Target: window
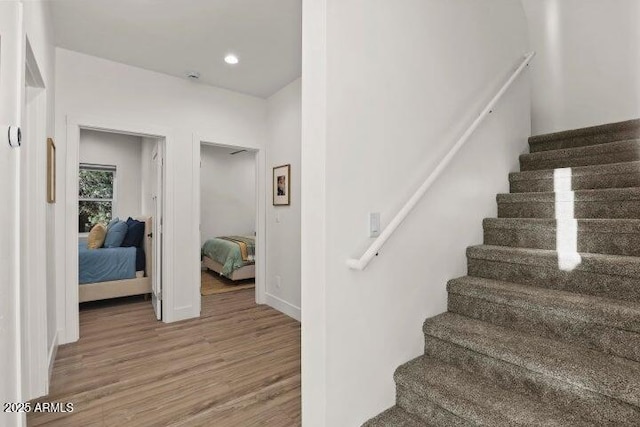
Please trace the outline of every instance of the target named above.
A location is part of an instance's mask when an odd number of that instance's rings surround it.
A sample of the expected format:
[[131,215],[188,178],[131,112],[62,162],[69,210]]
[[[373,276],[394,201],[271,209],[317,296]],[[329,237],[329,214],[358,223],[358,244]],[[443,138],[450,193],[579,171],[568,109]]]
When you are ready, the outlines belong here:
[[88,233],[93,226],[98,223],[107,223],[111,220],[115,201],[114,191],[116,167],[105,165],[80,164],[79,177],[79,233]]

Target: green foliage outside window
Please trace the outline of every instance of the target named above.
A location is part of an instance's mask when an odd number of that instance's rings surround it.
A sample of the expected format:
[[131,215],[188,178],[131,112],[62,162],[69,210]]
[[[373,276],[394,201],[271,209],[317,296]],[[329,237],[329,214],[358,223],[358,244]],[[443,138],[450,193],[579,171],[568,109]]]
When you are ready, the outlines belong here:
[[98,223],[106,224],[111,220],[112,216],[114,189],[114,180],[115,168],[106,170],[100,169],[93,169],[81,166],[79,173],[79,232],[89,232],[92,227]]

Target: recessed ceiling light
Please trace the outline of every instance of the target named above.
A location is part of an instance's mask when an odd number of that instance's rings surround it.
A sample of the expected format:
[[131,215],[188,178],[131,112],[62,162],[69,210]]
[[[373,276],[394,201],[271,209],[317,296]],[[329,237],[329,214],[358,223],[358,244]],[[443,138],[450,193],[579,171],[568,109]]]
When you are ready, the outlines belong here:
[[234,65],[239,63],[239,58],[234,54],[227,54],[224,59],[224,60],[227,64]]

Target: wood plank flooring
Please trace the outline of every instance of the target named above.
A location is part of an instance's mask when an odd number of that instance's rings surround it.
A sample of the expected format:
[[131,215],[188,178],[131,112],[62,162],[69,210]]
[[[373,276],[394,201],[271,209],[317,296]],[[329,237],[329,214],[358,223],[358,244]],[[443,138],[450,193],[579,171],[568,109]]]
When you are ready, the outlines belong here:
[[60,347],[55,363],[50,393],[39,402],[73,402],[74,413],[31,414],[27,417],[29,426],[221,426],[299,426],[301,422],[300,387],[300,323],[269,307],[255,305],[253,289],[202,297],[202,318],[167,324],[156,321],[149,301],[137,299],[80,310],[80,341]]
[[201,294],[202,296],[222,293],[240,291],[239,290],[255,288],[255,279],[240,280],[235,282],[222,276],[215,272],[210,270],[204,271],[201,271]]

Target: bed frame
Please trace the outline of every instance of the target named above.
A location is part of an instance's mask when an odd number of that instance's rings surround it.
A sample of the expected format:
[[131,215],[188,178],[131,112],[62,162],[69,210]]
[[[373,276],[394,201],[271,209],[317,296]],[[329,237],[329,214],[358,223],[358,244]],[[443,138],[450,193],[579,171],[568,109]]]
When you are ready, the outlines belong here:
[[[228,278],[233,281],[255,278],[255,264],[250,264],[239,268],[233,271],[230,277],[224,276]],[[223,271],[223,265],[216,261],[204,255],[203,260],[204,266],[209,269],[214,271],[219,274]]]
[[138,278],[104,282],[83,284],[79,286],[79,303],[85,302],[101,300],[134,295],[148,294],[152,292],[152,277],[153,247],[151,235],[153,230],[151,217],[138,217],[133,219],[145,222],[144,243],[145,258],[146,258],[145,264],[146,276]]

